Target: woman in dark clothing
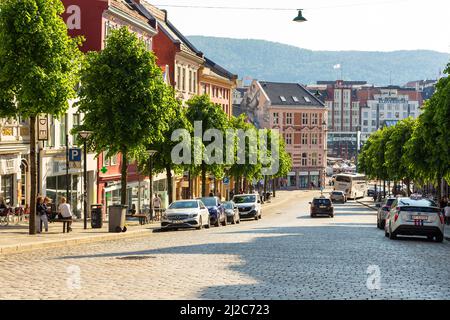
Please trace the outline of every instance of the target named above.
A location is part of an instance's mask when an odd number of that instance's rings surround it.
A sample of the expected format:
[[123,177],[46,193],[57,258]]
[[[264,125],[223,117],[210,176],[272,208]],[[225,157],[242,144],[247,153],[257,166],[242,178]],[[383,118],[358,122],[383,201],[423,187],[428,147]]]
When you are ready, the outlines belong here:
[[45,227],[46,232],[48,232],[48,227],[47,210],[48,210],[43,197],[39,196],[37,199],[36,204],[36,223],[37,233],[41,233],[42,232],[41,227],[41,222],[43,222]]

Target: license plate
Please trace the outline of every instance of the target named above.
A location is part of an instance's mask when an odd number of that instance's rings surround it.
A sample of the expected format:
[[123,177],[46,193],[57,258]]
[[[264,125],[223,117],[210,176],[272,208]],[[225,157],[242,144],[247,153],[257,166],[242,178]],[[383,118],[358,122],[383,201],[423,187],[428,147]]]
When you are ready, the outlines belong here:
[[326,206],[320,206],[321,210],[322,209],[326,208]]
[[171,222],[175,224],[179,224],[183,223],[183,221],[177,220]]
[[424,215],[413,215],[411,218],[414,220],[428,220],[428,216]]

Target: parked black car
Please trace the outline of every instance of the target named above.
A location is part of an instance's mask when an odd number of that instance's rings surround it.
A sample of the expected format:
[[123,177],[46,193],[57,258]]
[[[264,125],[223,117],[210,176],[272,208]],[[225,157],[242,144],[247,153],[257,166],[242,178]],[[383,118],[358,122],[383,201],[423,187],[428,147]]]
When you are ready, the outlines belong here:
[[208,209],[210,216],[210,224],[218,227],[221,223],[224,226],[228,225],[227,224],[227,218],[225,212],[225,210],[218,197],[203,197],[198,199],[204,203],[204,204]]

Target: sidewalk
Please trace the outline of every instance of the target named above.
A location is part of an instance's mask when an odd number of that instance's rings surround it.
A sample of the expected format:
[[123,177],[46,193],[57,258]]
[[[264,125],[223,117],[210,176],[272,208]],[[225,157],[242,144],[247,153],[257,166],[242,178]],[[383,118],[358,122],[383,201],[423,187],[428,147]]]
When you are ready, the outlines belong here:
[[[357,202],[361,204],[374,210],[377,210],[376,206],[376,202],[373,202],[373,199],[369,198],[365,198],[361,200],[357,200]],[[444,228],[444,235],[445,239],[450,241],[450,227],[449,225],[445,225]]]
[[[4,254],[17,253],[28,251],[58,247],[63,247],[89,243],[141,237],[148,236],[156,229],[160,228],[159,222],[154,223],[141,226],[137,221],[127,220],[126,224],[128,230],[124,233],[108,233],[108,223],[103,222],[103,229],[92,229],[89,222],[87,230],[84,230],[82,221],[73,222],[72,227],[73,231],[69,233],[62,233],[62,223],[53,223],[49,224],[49,232],[35,235],[28,235],[28,224],[10,225],[6,227],[0,226],[0,256]],[[263,209],[267,210],[279,205],[282,205],[291,200],[298,195],[300,191],[283,191],[276,191],[276,197],[271,199],[271,201],[263,204]]]

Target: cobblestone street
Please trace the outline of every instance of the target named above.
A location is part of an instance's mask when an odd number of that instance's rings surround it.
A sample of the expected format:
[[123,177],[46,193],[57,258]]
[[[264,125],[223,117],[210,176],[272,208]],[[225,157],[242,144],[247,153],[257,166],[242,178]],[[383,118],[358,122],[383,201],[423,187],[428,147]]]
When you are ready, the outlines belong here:
[[[376,229],[376,212],[353,201],[335,205],[335,218],[310,218],[308,203],[315,192],[294,191],[293,200],[264,211],[262,221],[243,221],[239,224],[199,231],[185,231],[154,233],[137,239],[129,239],[0,256],[0,267],[2,274],[0,285],[0,299],[257,299],[448,299],[450,290],[450,241],[441,244],[417,238],[394,241],[384,237],[384,232]],[[380,278],[379,289],[369,286],[378,269]]]

